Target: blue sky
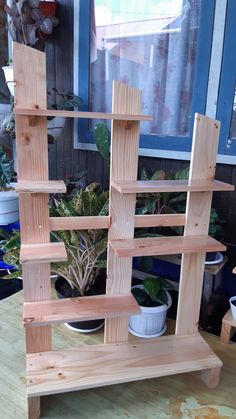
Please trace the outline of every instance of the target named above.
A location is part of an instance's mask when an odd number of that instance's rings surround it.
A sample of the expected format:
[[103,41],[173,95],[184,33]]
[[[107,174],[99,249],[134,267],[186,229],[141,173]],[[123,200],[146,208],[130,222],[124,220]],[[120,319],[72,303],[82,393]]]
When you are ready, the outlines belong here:
[[97,25],[108,23],[115,23],[138,20],[149,19],[157,17],[161,15],[174,15],[178,13],[182,6],[182,0],[115,0],[95,0],[96,14]]

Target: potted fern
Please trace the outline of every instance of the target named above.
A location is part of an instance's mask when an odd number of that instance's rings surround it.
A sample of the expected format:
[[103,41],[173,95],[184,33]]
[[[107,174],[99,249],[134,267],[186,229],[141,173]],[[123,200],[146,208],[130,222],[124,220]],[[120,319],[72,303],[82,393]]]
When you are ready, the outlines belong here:
[[130,316],[129,321],[129,332],[136,336],[146,338],[152,338],[160,336],[166,332],[166,317],[168,308],[170,308],[172,301],[170,294],[168,292],[172,287],[171,283],[165,279],[160,277],[148,277],[144,279],[143,284],[133,286],[131,290],[133,295],[140,306],[141,312],[140,314]]

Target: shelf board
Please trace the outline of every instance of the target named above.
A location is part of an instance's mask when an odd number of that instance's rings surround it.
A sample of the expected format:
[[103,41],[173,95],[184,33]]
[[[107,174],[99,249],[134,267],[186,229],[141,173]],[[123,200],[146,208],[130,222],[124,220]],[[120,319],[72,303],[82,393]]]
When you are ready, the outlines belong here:
[[112,182],[112,187],[122,194],[144,193],[163,192],[194,192],[217,191],[233,191],[235,186],[219,181],[215,180],[211,181],[201,180],[194,181],[182,180],[148,180],[146,181],[120,181]]
[[209,236],[174,236],[170,237],[143,238],[131,239],[123,239],[110,241],[111,246],[118,257],[128,257],[172,254],[185,253],[198,253],[214,251],[225,251],[226,247],[222,244]]
[[73,111],[57,110],[30,109],[24,109],[14,108],[14,114],[16,115],[33,116],[60,117],[80,118],[93,119],[112,120],[135,121],[152,121],[153,117],[149,115],[124,114],[114,113],[90,112]]
[[166,336],[155,339],[138,339],[134,341],[102,345],[92,345],[74,349],[27,354],[27,369],[28,395],[31,397],[85,389],[132,381],[171,375],[175,374],[221,367],[222,363],[199,334],[195,334],[188,336]]
[[65,193],[66,191],[66,186],[64,182],[64,181],[53,180],[49,181],[50,180],[46,181],[24,180],[26,181],[18,181],[15,187],[16,192],[27,193]]
[[36,302],[28,302],[24,303],[24,324],[27,326],[39,326],[59,323],[91,320],[115,317],[123,317],[140,313],[140,308],[133,296],[131,294],[127,295],[103,295],[55,300]]
[[58,242],[56,243],[51,243],[29,244],[22,244],[20,252],[20,263],[41,263],[58,262],[62,262],[67,260],[67,255],[64,243],[62,242]]

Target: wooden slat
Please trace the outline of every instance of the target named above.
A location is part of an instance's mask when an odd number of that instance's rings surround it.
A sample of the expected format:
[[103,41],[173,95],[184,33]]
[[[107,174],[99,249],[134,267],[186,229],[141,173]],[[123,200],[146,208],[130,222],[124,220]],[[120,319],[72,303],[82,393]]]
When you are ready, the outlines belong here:
[[18,108],[14,108],[14,114],[24,116],[40,116],[63,117],[78,118],[95,119],[110,120],[133,121],[150,121],[154,118],[148,115],[116,113],[116,112],[111,113],[93,112],[70,111],[60,110],[56,110],[34,109],[22,109]]
[[53,324],[57,323],[81,321],[117,317],[127,316],[140,313],[140,308],[133,296],[130,294],[128,295],[112,295],[114,296],[103,295],[55,300],[31,303],[25,303],[24,308],[23,319],[25,326],[33,326]]
[[145,215],[135,215],[135,226],[136,228],[147,227],[156,227],[175,226],[184,226],[185,222],[185,214],[157,214],[153,215],[151,214],[147,214]]
[[[176,333],[180,334],[193,333],[197,332],[199,317],[205,261],[205,253],[209,249],[203,249],[202,253],[189,255],[187,254],[183,255],[181,267],[178,304],[176,327]],[[218,121],[209,118],[202,115],[196,114],[195,119],[193,137],[192,153],[189,177],[190,181],[214,180],[220,125]],[[203,234],[206,238],[208,234],[212,197],[212,192],[207,192],[203,193],[197,192],[193,193],[189,192],[187,197],[186,214],[186,219],[184,235],[189,237]],[[195,241],[195,236],[191,238]]]
[[[46,59],[45,54],[22,44],[13,42],[13,65],[15,86],[14,93],[14,104],[15,108],[37,108],[46,109],[47,103],[46,70]],[[36,127],[29,126],[28,117],[20,116],[15,115],[17,166],[18,181],[30,180],[34,180],[48,181],[48,154],[47,131],[47,122],[46,118],[38,118]],[[50,242],[48,196],[45,194],[34,195],[26,194],[20,194],[19,201],[20,213],[21,241],[22,245],[29,243],[41,243]],[[23,264],[22,268],[23,274],[23,279],[24,297],[25,301],[39,301],[45,299],[50,299],[51,295],[50,270],[50,264],[39,265],[37,262],[33,264]],[[52,345],[51,340],[51,326],[43,326],[38,328],[26,330],[26,349],[28,353],[50,350]],[[40,410],[40,403],[39,399],[35,398],[29,402],[29,415],[38,415]]]
[[27,355],[27,363],[28,396],[53,394],[96,387],[168,375],[221,367],[222,363],[199,334],[188,336],[167,336],[156,339],[146,340],[141,340],[105,345],[92,345],[76,349]]
[[17,192],[26,193],[65,193],[66,191],[66,186],[64,182],[65,181],[55,181],[57,180],[51,181],[48,180],[42,181],[23,180],[25,181],[20,181],[16,184],[15,189]]
[[112,240],[110,243],[115,253],[119,257],[130,257],[141,256],[162,255],[166,254],[189,253],[199,253],[209,251],[225,251],[226,247],[221,243],[209,236],[194,236],[190,237],[186,236],[174,236],[172,237],[142,238],[130,239]]
[[67,260],[67,255],[64,243],[63,242],[51,243],[29,244],[22,244],[20,252],[20,263],[27,263],[31,264],[36,262],[39,263],[62,262]]
[[[136,196],[132,194],[123,198],[110,184],[109,214],[111,217],[111,225],[109,229],[108,240],[108,250],[107,267],[108,275],[106,292],[111,295],[120,293],[125,294],[130,292],[132,272],[132,259],[128,257],[122,260],[116,256],[113,249],[109,243],[111,240],[119,238],[132,238],[134,233],[134,219],[136,200]],[[137,180],[138,160],[139,134],[139,123],[131,124],[128,130],[125,122],[115,120],[112,121],[110,182],[121,180]],[[113,82],[113,96],[112,113],[118,113],[133,114],[140,113],[141,109],[141,91],[118,82]],[[128,339],[128,319],[124,318],[120,319],[114,319],[105,320],[105,343],[124,341]]]
[[144,193],[163,192],[186,192],[190,191],[194,192],[217,191],[233,191],[235,186],[219,181],[215,180],[211,181],[207,180],[195,180],[191,181],[185,180],[151,180],[149,181],[120,181],[112,182],[112,187],[122,194]]
[[49,223],[51,231],[68,230],[75,230],[96,229],[108,229],[110,225],[110,217],[108,216],[85,216],[83,217],[50,217]]

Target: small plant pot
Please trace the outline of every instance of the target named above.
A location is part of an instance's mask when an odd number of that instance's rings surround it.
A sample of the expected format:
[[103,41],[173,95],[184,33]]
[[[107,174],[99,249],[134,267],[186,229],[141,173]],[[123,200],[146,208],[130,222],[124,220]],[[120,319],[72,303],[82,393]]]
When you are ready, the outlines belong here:
[[[64,323],[68,328],[74,331],[82,333],[91,333],[96,331],[103,327],[104,319],[94,319],[96,320],[82,321],[75,322],[69,323]],[[55,281],[55,289],[57,293],[58,298],[68,298],[79,297],[80,295],[78,292],[76,293],[72,290],[67,281],[64,278],[60,277]],[[97,281],[98,286],[93,287],[90,291],[86,296],[103,294],[105,291],[105,278],[101,273],[101,279],[98,275],[95,285]]]
[[[13,223],[14,223],[19,220],[19,202],[18,195],[15,190],[11,190],[7,191],[0,191],[0,225],[7,225]],[[11,183],[10,186],[14,187],[15,184]]]
[[50,16],[55,16],[57,6],[57,2],[55,1],[40,1],[39,6],[40,10],[45,17]]
[[[166,317],[168,308],[172,305],[172,300],[170,295],[167,291],[168,299],[168,305],[164,305],[153,307],[148,307],[140,306],[141,314],[129,316],[129,329],[130,333],[136,336],[146,338],[154,338],[160,336],[164,334],[166,330]],[[143,288],[143,285],[138,285],[132,288]]]
[[55,138],[56,140],[61,138],[62,136],[66,121],[66,118],[64,117],[57,117],[48,121],[48,134]]
[[236,319],[236,296],[234,296],[229,299],[231,311],[232,316],[235,321]]
[[13,70],[13,66],[3,66],[2,69],[4,71],[5,79],[9,89],[12,96],[14,96],[14,83]]
[[208,266],[220,264],[224,259],[222,253],[218,252],[208,252],[206,255],[205,265]]

